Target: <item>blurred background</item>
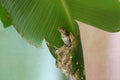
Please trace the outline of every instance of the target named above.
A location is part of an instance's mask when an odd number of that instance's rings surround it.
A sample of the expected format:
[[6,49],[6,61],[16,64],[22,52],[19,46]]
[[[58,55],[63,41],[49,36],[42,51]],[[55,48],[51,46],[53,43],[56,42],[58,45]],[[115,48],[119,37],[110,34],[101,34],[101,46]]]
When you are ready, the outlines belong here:
[[28,43],[23,39],[21,37],[16,31],[13,27],[14,26],[7,27],[9,28],[4,29],[3,26],[2,22],[0,20],[0,80],[67,80],[66,78],[61,72],[58,68],[56,68],[55,64],[55,60],[50,53],[45,43],[45,41],[43,41],[41,48],[37,48],[33,46]]

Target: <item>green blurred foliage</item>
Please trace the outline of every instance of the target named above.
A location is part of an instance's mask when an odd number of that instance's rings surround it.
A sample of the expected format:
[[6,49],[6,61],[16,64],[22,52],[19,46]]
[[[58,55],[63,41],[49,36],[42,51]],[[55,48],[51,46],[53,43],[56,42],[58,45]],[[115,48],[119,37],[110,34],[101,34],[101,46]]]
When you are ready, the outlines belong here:
[[1,22],[0,23],[0,80],[66,80],[65,78],[55,66],[55,61],[52,56],[51,56],[49,51],[45,43],[44,41],[41,48],[37,48],[29,44],[20,37],[13,27],[10,27],[6,29],[3,28]]

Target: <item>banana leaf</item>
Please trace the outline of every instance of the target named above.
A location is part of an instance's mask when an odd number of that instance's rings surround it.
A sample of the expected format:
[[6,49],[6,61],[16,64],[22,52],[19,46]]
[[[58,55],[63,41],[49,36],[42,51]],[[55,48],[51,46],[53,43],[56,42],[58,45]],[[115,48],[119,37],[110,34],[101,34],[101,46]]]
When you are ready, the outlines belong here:
[[[110,0],[112,1],[106,0],[81,0],[36,0],[0,0],[0,5],[2,5],[1,9],[4,10],[0,12],[0,13],[4,11],[8,14],[8,15],[4,16],[7,18],[9,16],[11,21],[10,23],[12,23],[21,36],[27,40],[30,43],[36,46],[36,47],[40,47],[43,40],[43,39],[47,40],[45,41],[51,45],[47,46],[49,47],[51,52],[56,59],[56,56],[55,51],[59,48],[64,45],[63,40],[62,42],[61,36],[58,30],[60,27],[64,28],[67,32],[68,34],[71,33],[74,35],[76,43],[75,47],[72,53],[73,59],[72,61],[73,65],[73,71],[79,70],[78,74],[82,77],[83,80],[85,79],[84,71],[84,64],[82,50],[79,32],[79,29],[77,24],[75,21],[77,20],[94,26],[103,30],[111,32],[115,32],[120,30],[120,10],[119,1],[115,0]],[[79,65],[76,65],[76,62],[79,62]],[[4,21],[4,25],[5,23],[7,21]],[[82,65],[83,67],[79,67]],[[1,14],[0,17],[2,16]],[[80,77],[79,80],[81,79]]]

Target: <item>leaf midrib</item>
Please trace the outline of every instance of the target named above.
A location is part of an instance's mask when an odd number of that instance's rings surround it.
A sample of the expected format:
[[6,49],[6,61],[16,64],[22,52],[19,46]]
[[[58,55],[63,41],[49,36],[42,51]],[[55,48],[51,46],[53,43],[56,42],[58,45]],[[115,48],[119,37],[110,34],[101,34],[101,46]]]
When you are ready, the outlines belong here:
[[[68,9],[67,5],[64,0],[60,0],[63,8],[65,12],[67,17],[68,17],[68,20],[71,26],[72,30],[75,30],[74,29],[74,27],[71,15],[70,16],[70,11]],[[73,32],[74,32],[75,31],[73,31]]]

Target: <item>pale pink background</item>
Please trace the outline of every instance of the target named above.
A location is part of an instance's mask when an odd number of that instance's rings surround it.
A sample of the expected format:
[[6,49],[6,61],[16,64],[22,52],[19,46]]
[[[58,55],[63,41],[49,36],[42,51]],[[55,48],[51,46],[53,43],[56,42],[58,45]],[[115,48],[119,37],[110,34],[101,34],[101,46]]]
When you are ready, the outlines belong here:
[[78,22],[80,27],[79,26],[80,30],[80,33],[82,41],[83,50],[85,65],[86,80],[120,80],[120,32],[114,33],[104,32],[106,31],[101,30],[89,25],[85,24],[81,22]]

